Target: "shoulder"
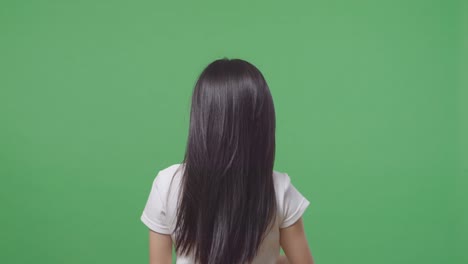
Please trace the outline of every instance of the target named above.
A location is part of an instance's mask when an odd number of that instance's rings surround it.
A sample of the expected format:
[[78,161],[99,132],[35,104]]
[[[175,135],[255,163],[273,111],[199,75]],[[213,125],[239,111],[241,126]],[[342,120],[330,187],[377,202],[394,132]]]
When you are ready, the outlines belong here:
[[273,173],[273,178],[274,186],[276,194],[277,201],[280,207],[282,207],[283,203],[290,185],[291,185],[291,181],[290,176],[286,172],[274,170]]
[[296,222],[302,215],[310,203],[307,199],[294,185],[288,173],[282,172],[274,173],[276,182],[275,181],[275,186],[277,193],[279,212],[281,217],[280,228],[284,228],[289,226]]
[[275,189],[279,190],[283,190],[290,184],[291,180],[288,174],[288,173],[280,171],[274,170],[273,171],[273,177],[275,188]]
[[169,166],[163,168],[163,169],[159,170],[153,181],[153,185],[154,185],[163,192],[164,190],[168,188],[176,175],[180,174],[181,169],[183,168],[183,164],[181,163],[177,163]]
[[158,175],[163,178],[166,178],[171,176],[175,174],[174,173],[181,169],[183,164],[181,163],[176,163],[162,169],[158,172]]

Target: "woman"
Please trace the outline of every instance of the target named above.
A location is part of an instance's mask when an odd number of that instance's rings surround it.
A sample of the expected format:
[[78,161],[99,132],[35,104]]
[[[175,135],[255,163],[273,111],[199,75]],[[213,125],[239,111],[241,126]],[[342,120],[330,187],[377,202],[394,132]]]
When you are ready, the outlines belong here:
[[[310,203],[292,184],[289,174],[273,170],[275,154],[275,114],[273,100],[267,84],[262,74],[255,66],[243,60],[225,58],[213,62],[206,67],[199,77],[193,90],[188,141],[183,161],[160,170],[155,179],[147,202],[141,217],[142,222],[149,228],[150,263],[171,263],[173,243],[177,256],[177,263],[223,264],[254,263],[264,264],[273,263],[296,263],[313,264],[313,259],[307,243],[302,220],[302,215]],[[279,256],[281,246],[287,256]]]

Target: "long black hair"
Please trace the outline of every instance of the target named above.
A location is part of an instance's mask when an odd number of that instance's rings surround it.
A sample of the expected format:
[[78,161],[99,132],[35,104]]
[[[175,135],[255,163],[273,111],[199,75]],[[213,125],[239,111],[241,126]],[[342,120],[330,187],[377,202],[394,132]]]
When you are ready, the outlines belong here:
[[212,62],[201,73],[194,87],[191,104],[189,134],[183,163],[184,167],[181,184],[175,231],[175,248],[180,255],[191,254],[197,263],[208,264],[225,264],[250,263],[256,255],[262,242],[275,221],[277,206],[272,174],[275,156],[275,113],[271,93],[262,73],[252,64],[244,60],[223,58]]

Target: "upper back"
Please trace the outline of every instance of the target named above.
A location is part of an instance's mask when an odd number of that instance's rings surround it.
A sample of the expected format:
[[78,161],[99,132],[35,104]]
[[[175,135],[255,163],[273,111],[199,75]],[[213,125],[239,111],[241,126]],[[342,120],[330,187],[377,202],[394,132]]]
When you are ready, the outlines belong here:
[[[152,188],[144,210],[141,219],[149,228],[156,232],[170,235],[175,242],[174,232],[176,223],[177,206],[184,166],[180,163],[169,166],[159,171],[153,182]],[[280,246],[279,229],[287,227],[295,223],[301,216],[310,203],[292,184],[288,174],[274,170],[272,175],[278,208],[273,228],[269,232],[261,244],[256,257],[252,263],[275,263],[280,251]],[[194,263],[190,256],[178,256],[177,263]]]

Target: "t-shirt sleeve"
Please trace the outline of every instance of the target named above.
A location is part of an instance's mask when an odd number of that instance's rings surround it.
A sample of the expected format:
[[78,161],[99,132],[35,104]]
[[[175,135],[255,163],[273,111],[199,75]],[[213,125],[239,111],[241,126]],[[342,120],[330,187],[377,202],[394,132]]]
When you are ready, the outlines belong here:
[[303,214],[305,210],[306,210],[310,203],[295,187],[292,183],[290,177],[286,172],[286,179],[283,200],[283,219],[281,225],[280,223],[280,228],[285,228],[290,226],[294,224]]
[[166,210],[166,202],[162,193],[161,176],[159,171],[158,174],[154,180],[152,186],[151,190],[144,209],[140,219],[148,228],[158,233],[167,234],[171,233],[169,226],[167,223]]

